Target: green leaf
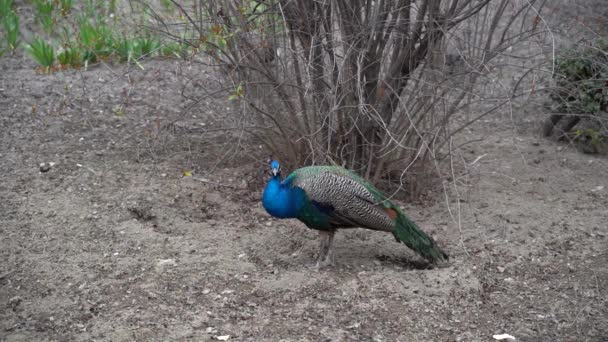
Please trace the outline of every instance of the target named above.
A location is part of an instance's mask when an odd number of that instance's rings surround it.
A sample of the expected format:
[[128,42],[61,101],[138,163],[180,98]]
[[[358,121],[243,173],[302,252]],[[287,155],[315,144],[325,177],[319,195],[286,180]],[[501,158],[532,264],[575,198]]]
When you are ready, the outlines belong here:
[[53,17],[53,12],[54,6],[52,0],[34,0],[34,5],[36,12],[36,17],[44,29],[48,33],[52,33],[53,29],[55,23]]
[[8,47],[12,50],[14,50],[18,47],[19,43],[20,30],[19,29],[19,16],[13,11],[11,11],[5,15],[4,20],[4,28],[6,32],[6,39]]
[[53,47],[49,44],[40,38],[35,38],[32,42],[25,47],[26,52],[40,65],[43,67],[43,72],[50,72],[52,66],[55,61],[55,51]]
[[4,18],[7,15],[11,12],[12,12],[13,2],[13,0],[0,0],[0,19]]

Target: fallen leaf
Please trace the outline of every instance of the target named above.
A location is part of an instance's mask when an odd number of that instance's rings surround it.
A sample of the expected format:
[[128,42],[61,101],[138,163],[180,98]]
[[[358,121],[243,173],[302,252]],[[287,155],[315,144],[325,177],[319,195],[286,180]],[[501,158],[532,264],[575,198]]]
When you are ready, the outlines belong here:
[[192,171],[190,170],[184,170],[182,174],[184,178],[185,177],[192,177]]
[[216,336],[216,339],[222,341],[227,341],[230,337],[230,335],[223,335],[221,336]]

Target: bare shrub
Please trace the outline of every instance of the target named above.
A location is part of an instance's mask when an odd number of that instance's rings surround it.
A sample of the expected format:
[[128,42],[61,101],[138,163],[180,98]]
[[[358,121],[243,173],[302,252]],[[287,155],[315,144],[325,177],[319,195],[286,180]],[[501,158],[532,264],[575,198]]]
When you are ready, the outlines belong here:
[[[544,4],[541,0],[518,1],[406,0],[395,1],[381,0],[272,1],[208,0],[186,6],[186,2],[172,1],[185,19],[182,23],[154,11],[157,29],[169,36],[187,42],[201,51],[198,61],[215,67],[223,73],[223,83],[207,90],[205,97],[225,90],[233,100],[240,102],[241,116],[239,121],[254,138],[290,166],[324,163],[335,163],[357,171],[374,182],[386,180],[402,183],[406,176],[421,178],[434,174],[451,154],[451,138],[473,123],[507,104],[520,93],[518,78],[529,74],[535,60],[544,58],[525,49],[541,31],[543,24],[540,14]],[[481,104],[481,111],[467,112],[472,104]],[[507,62],[507,57],[523,62],[515,65]]]

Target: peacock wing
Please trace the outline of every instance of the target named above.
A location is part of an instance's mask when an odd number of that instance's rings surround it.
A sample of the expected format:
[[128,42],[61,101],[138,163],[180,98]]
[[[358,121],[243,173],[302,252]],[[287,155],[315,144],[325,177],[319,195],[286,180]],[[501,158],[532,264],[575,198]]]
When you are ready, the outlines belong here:
[[292,184],[304,190],[309,199],[319,208],[331,208],[326,213],[331,216],[335,225],[345,227],[363,227],[378,230],[392,231],[394,227],[394,222],[381,205],[382,199],[377,197],[360,181],[351,177],[347,174],[326,171],[293,178]]

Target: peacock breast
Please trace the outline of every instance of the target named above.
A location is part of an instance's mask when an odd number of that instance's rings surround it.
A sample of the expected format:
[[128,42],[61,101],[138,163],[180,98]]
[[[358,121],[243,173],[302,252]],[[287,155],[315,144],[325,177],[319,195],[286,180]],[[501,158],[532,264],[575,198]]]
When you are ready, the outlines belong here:
[[301,196],[290,188],[282,185],[278,182],[271,182],[267,186],[264,191],[262,200],[263,206],[270,215],[279,218],[296,218],[299,210],[302,206],[302,200]]

